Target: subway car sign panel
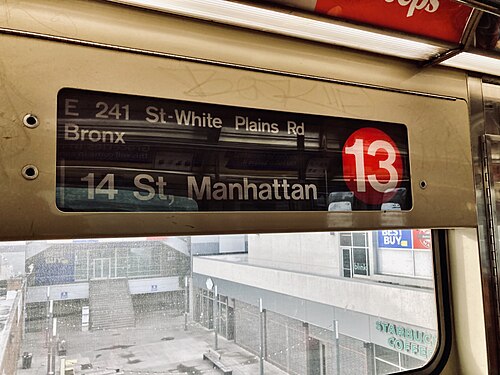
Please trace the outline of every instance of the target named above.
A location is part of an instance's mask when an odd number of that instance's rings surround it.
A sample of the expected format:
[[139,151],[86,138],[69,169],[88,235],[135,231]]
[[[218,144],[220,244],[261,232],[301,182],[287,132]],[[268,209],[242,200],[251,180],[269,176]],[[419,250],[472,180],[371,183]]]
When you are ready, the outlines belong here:
[[300,211],[408,210],[412,207],[408,151],[407,128],[401,124],[258,109],[71,89],[60,90],[58,97],[57,143],[57,207],[63,211]]

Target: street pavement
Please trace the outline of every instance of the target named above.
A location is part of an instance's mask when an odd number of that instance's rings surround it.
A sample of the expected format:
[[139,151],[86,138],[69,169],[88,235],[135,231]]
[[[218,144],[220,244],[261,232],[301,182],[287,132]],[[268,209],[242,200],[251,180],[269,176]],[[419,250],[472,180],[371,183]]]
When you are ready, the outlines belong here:
[[[184,316],[173,317],[159,314],[146,317],[137,322],[136,327],[104,331],[80,331],[66,332],[62,338],[66,340],[67,353],[65,357],[58,356],[56,368],[59,368],[59,359],[77,360],[79,364],[90,363],[96,375],[99,370],[110,369],[120,370],[126,375],[169,375],[182,374],[199,375],[222,374],[220,370],[214,369],[211,362],[203,359],[203,353],[214,349],[214,333],[196,324],[189,324],[188,329],[184,331]],[[218,345],[222,363],[232,369],[234,375],[255,375],[260,373],[260,366],[258,357],[245,350],[233,342],[218,336]],[[47,375],[47,350],[44,332],[26,333],[23,343],[22,352],[31,352],[33,355],[31,369],[22,369],[22,359],[19,360],[18,375]],[[281,375],[286,373],[265,361],[264,374],[269,375]]]

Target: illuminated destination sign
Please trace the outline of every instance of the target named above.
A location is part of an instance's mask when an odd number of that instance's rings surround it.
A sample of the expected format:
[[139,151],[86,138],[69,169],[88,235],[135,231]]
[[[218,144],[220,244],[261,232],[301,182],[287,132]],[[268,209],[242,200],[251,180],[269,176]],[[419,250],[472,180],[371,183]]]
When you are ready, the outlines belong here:
[[400,210],[409,210],[412,206],[406,125],[400,124],[249,108],[80,90],[67,88],[60,91],[58,97],[57,142],[57,207],[63,211],[323,211],[374,210],[387,209],[387,204]]

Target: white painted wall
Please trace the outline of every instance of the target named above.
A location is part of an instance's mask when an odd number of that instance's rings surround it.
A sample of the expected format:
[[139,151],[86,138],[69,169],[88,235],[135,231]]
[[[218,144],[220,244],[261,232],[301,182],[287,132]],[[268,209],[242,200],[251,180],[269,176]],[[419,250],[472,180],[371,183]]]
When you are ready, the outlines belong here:
[[[9,355],[8,348],[14,335],[16,335],[16,332],[12,332],[14,323],[18,324],[23,310],[21,306],[22,299],[21,297],[22,291],[8,291],[5,299],[0,300],[0,310],[2,313],[0,317],[0,321],[5,324],[4,328],[0,330],[0,363],[4,363],[4,359]],[[13,314],[17,303],[17,315]]]

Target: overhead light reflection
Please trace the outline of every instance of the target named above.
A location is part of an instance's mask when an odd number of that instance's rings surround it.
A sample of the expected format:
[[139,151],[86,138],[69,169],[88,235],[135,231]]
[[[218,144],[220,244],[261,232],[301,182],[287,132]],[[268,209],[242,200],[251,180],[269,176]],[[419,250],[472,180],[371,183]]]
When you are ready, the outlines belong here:
[[463,52],[441,63],[443,65],[466,70],[484,73],[497,76],[500,76],[500,58],[496,58],[472,53],[468,52]]
[[272,10],[223,0],[108,0],[108,1],[160,11],[212,21],[285,35],[377,53],[404,58],[419,60],[427,60],[447,50],[446,45],[427,43],[375,32],[343,25],[334,21],[327,22]]

